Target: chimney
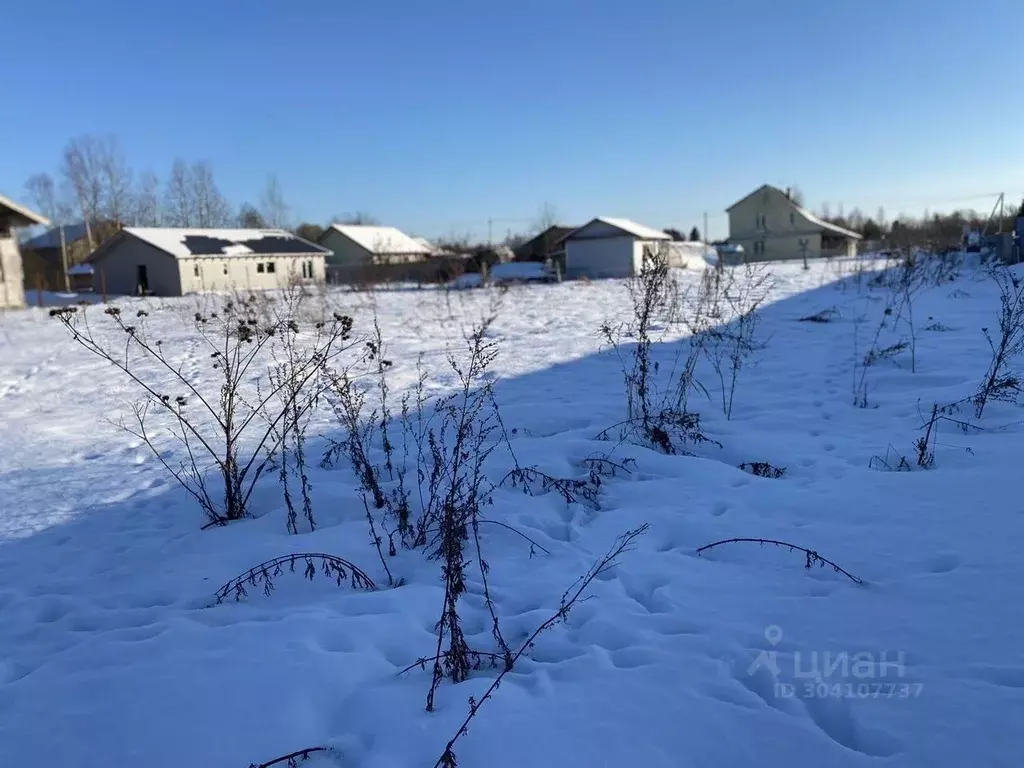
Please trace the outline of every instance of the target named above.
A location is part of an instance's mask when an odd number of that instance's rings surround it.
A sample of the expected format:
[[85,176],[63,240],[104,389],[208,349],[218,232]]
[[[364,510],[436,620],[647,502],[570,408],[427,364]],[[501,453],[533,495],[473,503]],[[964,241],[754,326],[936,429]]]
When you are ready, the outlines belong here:
[[791,194],[791,187],[787,187],[785,191],[785,196],[786,194],[787,199],[792,199]]

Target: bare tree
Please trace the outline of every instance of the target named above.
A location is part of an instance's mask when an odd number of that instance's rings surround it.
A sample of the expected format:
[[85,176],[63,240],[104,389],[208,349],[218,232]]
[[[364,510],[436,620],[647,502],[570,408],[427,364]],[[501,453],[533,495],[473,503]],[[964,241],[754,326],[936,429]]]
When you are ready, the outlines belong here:
[[214,180],[211,166],[205,161],[200,161],[192,164],[190,171],[190,184],[195,214],[195,226],[202,227],[221,227],[229,224],[231,216],[231,209],[230,205],[220,192]]
[[263,229],[267,227],[267,223],[262,214],[257,208],[250,203],[246,202],[241,205],[238,215],[237,220],[240,227],[252,229]]
[[102,142],[99,157],[99,170],[102,189],[102,212],[104,218],[119,225],[129,220],[133,214],[134,203],[132,185],[132,172],[115,140],[107,139]]
[[261,197],[261,210],[265,223],[272,228],[287,228],[289,207],[285,201],[281,187],[275,174],[267,177],[266,187]]
[[88,241],[91,249],[96,246],[93,228],[102,215],[105,201],[104,191],[106,182],[104,169],[107,164],[106,159],[112,150],[113,139],[102,139],[89,135],[85,135],[71,139],[64,149],[60,171],[65,185],[76,205],[82,219],[86,225]]
[[137,226],[158,226],[161,222],[161,208],[159,196],[159,181],[156,175],[151,171],[145,171],[140,175],[134,201],[133,223]]
[[48,173],[38,173],[29,178],[25,184],[25,188],[28,198],[35,208],[40,211],[52,222],[57,224],[66,222],[70,217],[70,209],[66,202],[59,198],[54,180]]
[[196,217],[194,203],[192,195],[191,172],[184,160],[176,159],[172,166],[171,174],[168,180],[165,195],[165,217],[168,223],[174,226],[183,227],[194,226]]
[[830,206],[828,202],[823,202],[821,205],[820,212],[819,214],[822,219],[828,221],[831,217],[831,211]]
[[357,212],[353,213],[347,213],[333,216],[331,221],[345,225],[377,225],[379,222],[375,217],[365,212]]
[[556,208],[552,203],[545,201],[541,206],[539,210],[537,219],[533,228],[538,232],[543,232],[557,223],[558,217],[558,213]]
[[789,197],[797,206],[803,206],[804,202],[804,195],[801,189],[796,185],[792,185],[789,189]]

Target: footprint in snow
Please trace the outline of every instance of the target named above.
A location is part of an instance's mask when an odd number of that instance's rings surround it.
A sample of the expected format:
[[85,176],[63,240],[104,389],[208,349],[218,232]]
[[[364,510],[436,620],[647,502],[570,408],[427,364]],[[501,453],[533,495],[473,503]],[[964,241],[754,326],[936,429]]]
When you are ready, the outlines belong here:
[[842,746],[869,756],[878,757],[890,757],[903,750],[902,742],[894,736],[882,730],[865,726],[857,722],[852,709],[851,700],[840,696],[815,696],[803,699],[807,714],[823,733]]
[[942,574],[951,572],[959,567],[961,560],[959,556],[953,553],[941,553],[926,560],[925,565],[925,569],[927,573],[938,574]]
[[969,668],[971,676],[990,684],[1001,687],[1008,688],[1024,689],[1024,667],[1018,666],[1002,666],[982,664],[975,664]]

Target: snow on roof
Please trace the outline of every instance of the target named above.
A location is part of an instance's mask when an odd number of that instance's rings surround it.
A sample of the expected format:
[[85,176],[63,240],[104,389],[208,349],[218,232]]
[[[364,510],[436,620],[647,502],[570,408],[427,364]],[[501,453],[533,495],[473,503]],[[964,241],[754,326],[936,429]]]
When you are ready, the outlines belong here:
[[248,256],[256,254],[276,255],[287,254],[327,254],[328,250],[280,229],[197,229],[175,228],[145,228],[127,227],[124,231],[178,258],[187,258],[195,256]]
[[421,245],[425,248],[431,253],[435,253],[439,252],[439,249],[427,239],[422,237],[412,237],[413,240]]
[[[642,225],[629,219],[600,216],[575,231],[578,232],[591,224],[595,222],[601,222],[644,240],[671,240],[671,236],[667,235],[665,232]],[[564,239],[571,239],[575,233],[569,235]]]
[[331,228],[339,232],[370,252],[378,255],[389,254],[419,254],[428,255],[434,253],[436,249],[424,241],[410,237],[394,227],[363,225],[350,225],[332,224]]
[[93,275],[95,271],[93,265],[86,263],[81,263],[69,267],[66,274],[69,276],[86,276]]
[[795,210],[811,223],[832,232],[857,239],[862,239],[862,235],[858,233],[823,220],[814,215],[814,214],[791,201]]
[[14,226],[49,225],[50,221],[46,218],[15,202],[1,195],[0,196],[0,208],[5,208],[11,213],[18,222]]
[[858,233],[823,220],[813,214],[808,210],[796,203],[788,193],[770,184],[764,184],[728,207],[725,211],[729,212],[754,195],[764,190],[776,192],[787,200],[794,210],[811,223],[831,232],[858,239],[862,239],[862,235]]

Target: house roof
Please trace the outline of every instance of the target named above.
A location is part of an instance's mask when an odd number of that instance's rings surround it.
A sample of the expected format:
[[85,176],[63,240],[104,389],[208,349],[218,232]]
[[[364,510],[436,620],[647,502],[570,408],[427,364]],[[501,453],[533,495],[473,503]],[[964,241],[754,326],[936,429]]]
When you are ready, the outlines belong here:
[[858,239],[862,239],[862,235],[858,233],[823,220],[819,218],[807,210],[793,203],[793,207],[805,218],[809,221],[825,230],[848,237]]
[[643,240],[672,240],[671,236],[660,230],[650,228],[628,219],[600,216],[574,230],[563,239],[568,240],[587,227],[596,222],[600,222],[606,224]]
[[5,210],[15,222],[15,226],[46,225],[50,224],[49,220],[25,207],[1,195],[0,196],[0,211]]
[[522,243],[514,249],[515,254],[533,253],[535,244],[542,244],[550,248],[560,245],[568,236],[579,229],[579,227],[554,224],[545,229],[528,240]]
[[176,228],[142,228],[130,227],[122,230],[177,258],[186,258],[199,256],[242,257],[260,254],[271,255],[291,254],[302,255],[324,255],[331,251],[280,229],[198,229]]
[[734,203],[725,210],[729,212],[753,196],[765,190],[773,191],[783,196],[794,210],[811,223],[830,232],[857,239],[862,239],[862,235],[853,231],[828,222],[816,216],[792,200],[783,190],[768,184],[764,184]]
[[363,225],[350,225],[332,224],[330,228],[344,235],[368,251],[376,255],[397,254],[417,254],[430,255],[437,250],[428,243],[412,238],[394,227]]
[[[21,243],[22,251],[59,248],[61,244],[61,227],[57,226]],[[70,243],[83,238],[87,235],[87,228],[85,222],[77,222],[63,226],[65,242]]]

